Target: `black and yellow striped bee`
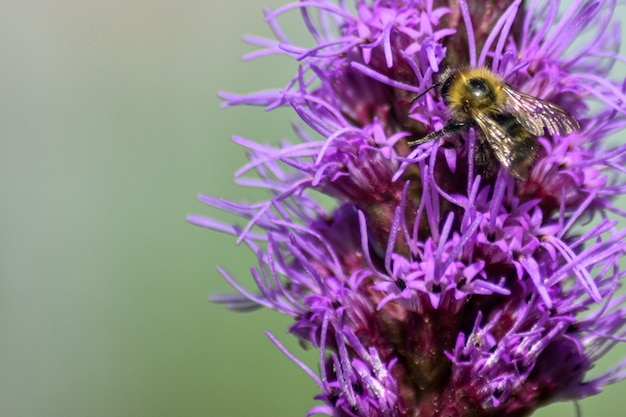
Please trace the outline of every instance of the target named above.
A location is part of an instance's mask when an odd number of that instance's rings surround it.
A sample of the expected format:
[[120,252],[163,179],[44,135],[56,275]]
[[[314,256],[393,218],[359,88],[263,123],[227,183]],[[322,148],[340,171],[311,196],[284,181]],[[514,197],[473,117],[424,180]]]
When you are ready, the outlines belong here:
[[484,68],[468,68],[464,69],[448,69],[441,76],[439,81],[434,87],[441,86],[441,95],[453,118],[441,130],[433,132],[422,138],[408,142],[411,147],[457,133],[468,128],[478,126],[482,132],[481,145],[486,141],[488,149],[508,172],[516,178],[522,180],[527,178],[537,155],[539,146],[537,136],[545,135],[544,129],[551,135],[565,136],[580,129],[578,121],[561,107],[533,96],[515,90],[495,74]]

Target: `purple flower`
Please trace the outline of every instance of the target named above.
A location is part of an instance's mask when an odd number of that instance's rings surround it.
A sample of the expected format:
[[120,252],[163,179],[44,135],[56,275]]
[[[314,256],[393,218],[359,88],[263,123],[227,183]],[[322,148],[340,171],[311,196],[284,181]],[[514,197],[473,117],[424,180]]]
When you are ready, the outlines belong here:
[[[626,127],[626,82],[610,81],[609,73],[618,56],[619,26],[612,20],[615,0],[576,1],[560,14],[558,1],[504,2],[374,1],[304,0],[265,14],[277,39],[247,38],[262,49],[247,58],[285,54],[300,63],[297,72],[284,88],[242,96],[222,94],[226,105],[257,105],[268,110],[290,106],[298,116],[293,142],[276,148],[237,137],[233,140],[247,149],[250,162],[236,173],[242,185],[267,188],[269,200],[255,204],[242,204],[201,196],[200,201],[248,219],[243,228],[196,216],[189,217],[192,223],[234,235],[258,255],[258,266],[251,271],[259,292],[250,293],[223,269],[219,270],[240,294],[214,298],[240,312],[264,306],[294,317],[290,333],[320,349],[319,375],[304,366],[271,335],[272,340],[318,383],[321,403],[310,412],[334,416],[426,416],[430,417],[527,416],[540,406],[557,400],[582,398],[600,392],[603,386],[626,377],[626,360],[594,379],[586,375],[598,358],[626,337],[626,298],[615,293],[624,274],[619,265],[626,251],[626,231],[617,224],[626,213],[613,202],[626,191],[623,179],[626,145],[611,149],[606,138]],[[445,68],[487,67],[515,89],[558,105],[578,120],[582,129],[566,136],[539,136],[539,153],[527,178],[518,180],[493,160],[484,168],[476,164],[484,137],[477,128],[411,148],[406,143],[443,127],[451,118],[438,90],[414,98],[434,85]],[[277,19],[284,13],[300,13],[315,44],[298,47],[282,31]],[[333,209],[326,209],[317,200],[321,192],[334,200]]]

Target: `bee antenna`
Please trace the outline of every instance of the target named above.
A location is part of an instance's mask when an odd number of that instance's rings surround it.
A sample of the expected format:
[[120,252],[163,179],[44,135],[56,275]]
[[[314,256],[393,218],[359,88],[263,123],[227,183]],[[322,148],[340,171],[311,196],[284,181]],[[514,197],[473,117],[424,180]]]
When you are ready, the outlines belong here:
[[418,95],[413,98],[410,102],[410,106],[411,105],[416,101],[427,93],[431,90],[441,85],[441,83],[439,82],[434,84]]

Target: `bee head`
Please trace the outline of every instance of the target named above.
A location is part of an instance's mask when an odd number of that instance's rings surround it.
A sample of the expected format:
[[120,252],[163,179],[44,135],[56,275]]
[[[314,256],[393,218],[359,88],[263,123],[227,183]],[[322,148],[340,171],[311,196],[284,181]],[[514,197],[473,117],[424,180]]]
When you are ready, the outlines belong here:
[[450,106],[450,92],[451,86],[458,75],[459,71],[456,69],[449,68],[443,72],[440,77],[439,84],[441,84],[441,94],[446,105],[446,106]]

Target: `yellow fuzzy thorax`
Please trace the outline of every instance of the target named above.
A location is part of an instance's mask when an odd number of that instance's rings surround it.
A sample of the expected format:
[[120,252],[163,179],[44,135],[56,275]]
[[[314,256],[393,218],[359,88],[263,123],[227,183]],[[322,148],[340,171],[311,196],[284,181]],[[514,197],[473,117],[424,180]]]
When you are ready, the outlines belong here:
[[[478,111],[487,114],[493,114],[502,112],[506,99],[506,95],[503,91],[504,83],[499,77],[490,71],[484,68],[470,68],[451,72],[444,76],[448,77],[449,88],[445,96],[449,109],[454,116],[462,118],[471,117]],[[486,90],[481,89],[484,86]]]

